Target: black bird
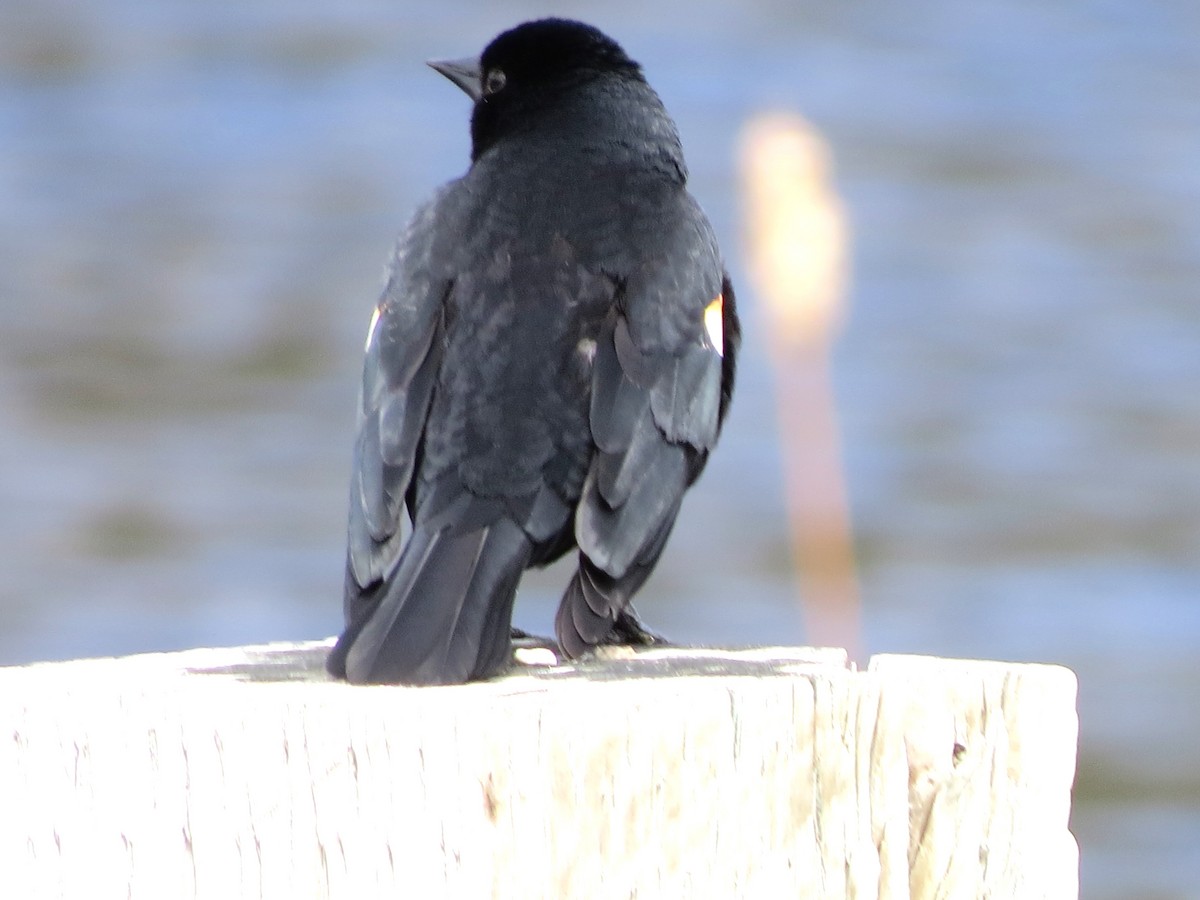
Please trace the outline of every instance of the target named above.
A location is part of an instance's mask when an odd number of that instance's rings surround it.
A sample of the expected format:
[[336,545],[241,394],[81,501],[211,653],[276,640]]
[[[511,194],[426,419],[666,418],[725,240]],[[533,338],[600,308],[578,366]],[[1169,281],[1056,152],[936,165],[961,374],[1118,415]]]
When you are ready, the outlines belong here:
[[[579,547],[579,563],[556,616],[556,637],[565,654],[574,658],[600,644],[637,642],[647,637],[628,605],[662,553],[686,489],[699,475],[716,440],[732,391],[740,332],[733,295],[710,224],[686,188],[687,172],[676,127],[640,70],[619,45],[592,26],[557,18],[523,24],[498,36],[477,60],[429,63],[472,97],[471,167],[419,210],[400,239],[367,339],[351,490],[344,608],[346,627],[327,661],[330,673],[356,683],[453,684],[494,675],[510,662],[512,605],[522,572]],[[401,520],[405,511],[412,524],[406,541]]]

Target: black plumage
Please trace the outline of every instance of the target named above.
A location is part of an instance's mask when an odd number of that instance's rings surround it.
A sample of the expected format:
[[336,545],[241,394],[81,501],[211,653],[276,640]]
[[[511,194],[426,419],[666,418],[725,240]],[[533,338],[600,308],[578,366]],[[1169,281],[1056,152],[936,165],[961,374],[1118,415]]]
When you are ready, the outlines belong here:
[[472,165],[463,177],[443,187],[415,216],[398,243],[366,347],[350,503],[344,632],[328,658],[330,672],[354,682],[455,683],[493,675],[510,659],[512,606],[521,573],[579,547],[579,567],[566,590],[555,622],[558,642],[569,657],[643,634],[628,605],[662,553],[687,487],[698,477],[716,440],[731,395],[739,333],[733,294],[709,223],[686,189],[687,172],[676,128],[638,67],[610,38],[582,23],[550,19],[524,24],[495,38],[478,60],[431,64],[472,96]]

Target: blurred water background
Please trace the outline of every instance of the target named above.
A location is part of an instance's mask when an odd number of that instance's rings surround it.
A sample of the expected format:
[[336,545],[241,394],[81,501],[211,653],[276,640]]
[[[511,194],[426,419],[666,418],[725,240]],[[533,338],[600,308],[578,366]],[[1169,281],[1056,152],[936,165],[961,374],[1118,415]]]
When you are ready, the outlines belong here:
[[[858,545],[868,650],[1060,662],[1079,673],[1082,736],[1072,827],[1081,841],[1083,897],[1200,897],[1200,228],[1200,7],[1190,0],[783,3],[606,3],[155,0],[4,0],[0,19],[0,663],[330,635],[339,630],[345,496],[361,342],[391,242],[417,201],[466,165],[468,101],[422,60],[471,53],[513,22],[553,12],[588,19],[612,32],[641,61],[681,126],[697,194],[711,215],[741,283],[733,153],[737,127],[759,107],[800,108],[831,138],[856,234],[852,314],[834,359]],[[655,626],[681,641],[802,643],[783,507],[772,381],[753,295],[742,290],[747,330],[739,392],[725,436],[639,606]],[[545,633],[565,574],[559,569],[525,584],[517,621]]]

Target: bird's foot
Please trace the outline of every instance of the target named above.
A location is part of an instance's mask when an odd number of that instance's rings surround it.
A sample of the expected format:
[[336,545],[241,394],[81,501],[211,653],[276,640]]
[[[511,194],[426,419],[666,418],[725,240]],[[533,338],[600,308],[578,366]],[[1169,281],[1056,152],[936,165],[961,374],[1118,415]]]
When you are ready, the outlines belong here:
[[611,631],[599,644],[607,646],[655,647],[670,646],[670,642],[664,637],[647,629],[638,618],[631,606],[619,613]]
[[[664,637],[646,628],[632,609],[628,608],[619,613],[610,632],[598,642],[592,651],[597,658],[605,659],[630,657],[639,648],[670,646],[670,642]],[[511,630],[514,660],[518,665],[535,666],[554,666],[567,661],[556,639],[534,635],[514,626]]]

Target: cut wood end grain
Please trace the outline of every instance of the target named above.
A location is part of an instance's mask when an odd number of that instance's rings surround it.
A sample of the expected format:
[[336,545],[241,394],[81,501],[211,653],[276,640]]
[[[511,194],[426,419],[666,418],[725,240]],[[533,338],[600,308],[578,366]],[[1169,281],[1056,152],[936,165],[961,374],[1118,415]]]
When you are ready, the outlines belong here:
[[14,896],[164,897],[361,896],[402,889],[411,896],[595,896],[643,896],[1070,897],[1077,893],[1077,848],[1067,828],[1077,729],[1074,675],[1060,667],[892,656],[876,657],[865,672],[850,669],[841,650],[662,648],[559,666],[523,666],[489,682],[442,688],[357,687],[331,680],[322,668],[329,641],[40,664],[0,670],[0,794],[21,815],[0,817],[0,852]]

